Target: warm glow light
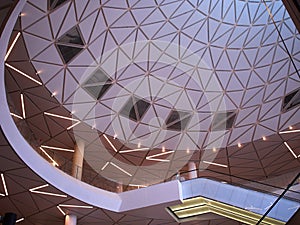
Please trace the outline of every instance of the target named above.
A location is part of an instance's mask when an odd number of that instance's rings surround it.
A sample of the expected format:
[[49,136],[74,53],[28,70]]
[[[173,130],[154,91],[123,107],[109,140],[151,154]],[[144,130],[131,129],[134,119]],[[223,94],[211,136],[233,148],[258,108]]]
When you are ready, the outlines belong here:
[[25,77],[36,83],[40,85],[42,85],[42,83],[33,78],[25,73],[14,67],[7,63],[5,63],[6,66],[12,69]]
[[289,126],[289,129],[292,130],[294,128],[291,126]]
[[139,187],[137,188],[143,187],[143,188],[148,186],[144,185],[140,185],[134,184],[128,184],[128,186],[135,187]]
[[164,153],[166,151],[164,145],[162,148],[162,152]]
[[148,160],[152,161],[165,162],[169,162],[171,161],[167,159],[163,159],[151,158],[145,158]]
[[217,148],[216,150],[215,146],[212,150],[213,152],[217,152]]
[[7,52],[5,56],[4,61],[6,61],[15,45],[21,34],[21,32],[18,32],[18,33],[15,38]]
[[61,206],[57,206],[57,208],[65,217],[66,213],[59,207]]
[[294,157],[295,158],[299,158],[297,156],[292,149],[288,144],[287,142],[284,142],[285,145],[292,154]]
[[75,208],[82,208],[91,209],[94,207],[92,206],[77,205],[74,205],[62,204],[57,205],[60,207]]
[[5,175],[1,173],[1,177],[4,190],[5,191],[5,195],[8,196],[8,192],[5,180],[4,176]]
[[73,128],[79,124],[80,124],[81,121],[79,121],[75,123],[67,128],[67,130],[69,130]]
[[100,169],[103,170],[109,165],[109,162],[105,162],[107,163]]
[[21,99],[22,113],[24,120],[26,118],[25,105],[24,101],[24,97],[22,93],[21,93],[20,97]]
[[240,143],[238,143],[238,147],[241,148],[242,146],[242,144]]
[[132,174],[131,174],[117,165],[111,162],[109,163],[121,171],[129,176],[132,176]]
[[118,138],[117,137],[117,134],[114,134],[113,140],[114,139]]
[[51,161],[54,165],[55,166],[59,166],[57,162],[45,151],[41,146],[40,149]]
[[55,150],[62,151],[70,152],[74,152],[74,150],[73,149],[69,149],[57,147],[42,145],[40,146],[43,148]]
[[146,151],[150,149],[148,148],[140,148],[136,149],[132,149],[119,151],[119,153],[126,153],[131,152],[142,151]]
[[22,119],[24,118],[16,114],[12,113],[9,114],[12,115],[14,117],[19,118],[17,119]]
[[16,219],[16,223],[18,223],[24,221],[24,218],[21,218],[17,220]]
[[266,136],[263,136],[262,138],[265,142],[267,140]]
[[222,167],[227,168],[228,166],[223,164],[215,163],[214,162],[202,161],[204,163],[208,164]]
[[51,113],[45,112],[44,113],[44,114],[50,116],[63,119],[69,120],[73,121],[80,122],[79,120],[68,117],[63,116]]
[[59,194],[48,192],[40,191],[36,191],[38,190],[49,186],[48,184],[44,184],[46,185],[42,185],[34,188],[29,189],[30,192],[40,194],[52,196],[58,197],[62,197],[66,198],[67,196],[68,195]]
[[107,142],[108,142],[115,152],[118,152],[114,145],[112,143],[104,133],[103,135]]
[[296,133],[300,132],[300,130],[288,130],[286,131],[280,131],[279,134],[283,134]]

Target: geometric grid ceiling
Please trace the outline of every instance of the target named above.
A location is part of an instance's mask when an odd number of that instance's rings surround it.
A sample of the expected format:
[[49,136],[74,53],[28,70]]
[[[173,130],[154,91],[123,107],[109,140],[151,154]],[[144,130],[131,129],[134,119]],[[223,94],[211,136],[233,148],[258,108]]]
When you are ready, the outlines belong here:
[[[241,145],[275,134],[299,122],[299,107],[294,107],[286,111],[282,110],[284,96],[299,88],[300,37],[281,1],[173,1],[126,1],[122,2],[110,1],[67,1],[49,9],[44,1],[30,0],[25,6],[21,20],[21,29],[27,51],[37,77],[64,109],[73,115],[73,125],[68,127],[73,130],[75,138],[86,140],[91,148],[100,145],[105,148],[111,148],[98,164],[96,170],[106,176],[105,171],[123,167],[129,165],[118,158],[114,154],[136,152],[144,159],[132,166],[141,165],[145,162],[159,161],[163,164],[170,162],[168,169],[171,175],[185,165],[195,151],[220,149],[225,147]],[[146,184],[145,180],[135,180],[130,177],[139,174],[139,170],[130,168],[116,179],[126,183]],[[99,78],[100,82],[86,85],[88,80],[100,71],[103,76]],[[222,125],[214,129],[214,119],[224,114]],[[171,112],[178,112],[179,117],[169,126]],[[8,57],[11,67],[18,68],[18,64]],[[82,125],[88,125],[90,132],[82,132]],[[125,105],[133,99],[138,101],[131,106]],[[48,115],[52,114],[51,110],[39,112]],[[129,112],[128,116],[124,116],[124,107]],[[95,139],[99,131],[100,137],[96,143]],[[110,161],[112,155],[118,163]],[[140,176],[152,179],[146,176],[143,171]],[[128,156],[121,156],[129,160]]]

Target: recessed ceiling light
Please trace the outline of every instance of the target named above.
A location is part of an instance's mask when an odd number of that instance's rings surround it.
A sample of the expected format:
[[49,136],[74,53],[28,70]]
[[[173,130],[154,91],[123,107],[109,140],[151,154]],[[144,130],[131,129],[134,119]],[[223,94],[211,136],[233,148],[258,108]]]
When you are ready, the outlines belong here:
[[162,150],[163,154],[165,151],[165,147],[163,145]]
[[131,174],[117,165],[111,162],[109,163],[121,171],[129,176],[132,176],[132,174]]
[[54,166],[59,166],[59,165],[46,151],[41,147],[40,146],[40,150],[50,159]]
[[122,150],[118,152],[120,153],[127,153],[131,152],[146,151],[151,149],[149,148],[136,148],[138,149],[134,149]]
[[242,146],[242,144],[240,143],[238,143],[238,147],[241,148]]
[[107,134],[103,134],[103,136],[109,144],[113,149],[115,152],[119,152],[118,151],[111,141],[110,141],[106,135]]
[[300,130],[287,130],[285,131],[280,131],[279,134],[283,134],[296,133],[300,132]]
[[265,142],[267,140],[266,136],[263,136],[262,138]]
[[22,113],[23,118],[25,119],[26,117],[25,107],[24,98],[23,94],[21,92],[20,97],[21,101]]
[[63,119],[77,122],[81,122],[79,120],[72,118],[60,115],[47,112],[44,112],[44,115],[46,115],[54,117]]
[[24,221],[25,218],[23,217],[24,218],[17,219],[16,222],[17,223]]
[[30,192],[40,194],[47,195],[51,196],[60,197],[66,198],[68,196],[63,194],[58,194],[49,192],[41,191],[36,191],[41,189],[49,186],[48,184],[44,184],[46,185],[42,185],[34,188],[29,189]]
[[8,196],[8,191],[5,180],[4,176],[5,175],[1,173],[1,177],[3,186],[5,193],[6,196]]
[[5,56],[4,61],[6,61],[15,45],[21,34],[21,32],[18,32],[15,38],[7,52]]
[[289,126],[289,129],[292,130],[293,128],[293,126]]
[[25,77],[36,83],[40,85],[42,85],[42,83],[33,78],[25,73],[14,67],[7,63],[5,63],[6,66],[12,69]]
[[9,114],[12,115],[14,117],[19,118],[17,119],[22,119],[24,118],[16,114],[12,113]]
[[284,144],[292,154],[294,157],[294,158],[298,158],[298,157],[292,149],[287,142],[284,142]]
[[74,152],[74,150],[73,149],[69,149],[57,147],[51,146],[41,145],[42,148],[50,149],[54,150],[63,151],[70,152]]
[[217,163],[206,161],[201,161],[204,163],[216,166],[227,168],[229,166],[222,164]]
[[173,151],[169,151],[156,154],[149,156],[146,157],[147,160],[157,161],[164,162],[168,162],[171,160],[165,159],[160,159],[155,157],[157,157],[168,154],[174,153],[174,149]]
[[59,204],[58,206],[62,207],[73,208],[79,208],[92,209],[93,207],[94,206],[80,205],[66,204]]

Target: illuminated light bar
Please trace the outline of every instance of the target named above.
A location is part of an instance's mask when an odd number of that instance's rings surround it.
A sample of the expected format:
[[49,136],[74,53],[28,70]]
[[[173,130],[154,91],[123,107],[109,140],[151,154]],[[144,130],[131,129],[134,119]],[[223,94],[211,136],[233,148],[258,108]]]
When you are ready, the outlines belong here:
[[41,145],[42,148],[51,149],[61,151],[72,152],[76,152],[74,151],[76,150],[63,148],[50,146],[42,145]]
[[152,161],[165,162],[169,162],[171,161],[167,159],[163,159],[151,158],[147,158],[146,156],[146,159]]
[[131,174],[117,165],[111,162],[109,163],[121,171],[129,176],[132,176],[132,174]]
[[9,114],[12,115],[14,117],[19,118],[17,119],[22,119],[24,118],[16,114],[12,113]]
[[300,132],[300,130],[288,130],[286,131],[280,131],[279,134],[283,134],[296,133]]
[[204,163],[217,166],[226,168],[229,166],[222,164],[217,163],[206,161],[201,161]]
[[115,152],[118,152],[114,145],[112,143],[104,133],[103,135],[104,137],[109,144],[113,149]]
[[139,187],[137,188],[143,187],[143,188],[148,186],[144,185],[131,184],[127,185],[133,187]]
[[66,216],[66,213],[59,207],[61,206],[56,206],[59,211],[65,216]]
[[6,66],[12,69],[25,77],[38,84],[38,85],[42,85],[43,84],[39,81],[38,81],[25,73],[14,67],[7,63],[5,63]]
[[157,159],[156,157],[168,154],[174,153],[174,151],[166,151],[168,152],[164,152],[156,154],[149,156],[146,157],[147,161],[148,160],[163,162],[168,162],[171,160],[165,159]]
[[0,196],[4,197],[6,195],[1,193],[0,192]]
[[287,142],[284,142],[285,145],[292,154],[294,157],[294,158],[298,158],[298,157],[292,149],[288,144]]
[[119,153],[127,153],[131,152],[144,151],[150,150],[150,148],[139,148],[137,149],[131,149],[119,151]]
[[75,208],[80,208],[91,209],[94,207],[92,206],[77,205],[74,205],[62,204],[57,205],[60,207]]
[[55,166],[59,166],[57,162],[45,151],[41,146],[40,149],[50,160],[51,160],[54,165]]
[[17,220],[16,219],[16,223],[18,223],[24,221],[25,218],[24,217]]
[[21,32],[18,32],[18,33],[15,38],[7,52],[5,56],[4,61],[6,61],[14,47],[21,34]]
[[106,164],[101,168],[102,172],[110,163],[111,162],[106,162]]
[[77,122],[67,128],[67,130],[69,130],[73,128],[79,124],[80,124],[80,121]]
[[50,196],[61,197],[65,198],[68,196],[66,195],[53,193],[49,192],[40,191],[36,191],[45,187],[47,187],[50,185],[46,184],[44,185],[42,185],[28,190],[33,193],[48,195]]
[[81,122],[79,120],[68,117],[63,116],[56,114],[45,112],[44,113],[44,114],[50,116],[54,117],[68,120],[77,122]]
[[22,113],[23,118],[25,119],[26,118],[25,105],[24,100],[24,96],[21,92],[20,98],[21,98]]
[[8,192],[5,180],[4,176],[5,175],[1,173],[1,177],[3,185],[4,191],[5,191],[5,195],[8,196]]

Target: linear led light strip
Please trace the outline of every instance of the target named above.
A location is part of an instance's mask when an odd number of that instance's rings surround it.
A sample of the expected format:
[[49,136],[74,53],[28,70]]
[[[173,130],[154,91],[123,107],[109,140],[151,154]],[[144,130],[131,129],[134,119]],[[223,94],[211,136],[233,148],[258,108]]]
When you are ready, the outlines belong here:
[[75,122],[75,123],[68,127],[67,126],[67,130],[69,130],[79,124],[81,121],[78,120],[73,118],[67,117],[60,115],[47,112],[44,112],[44,115],[50,116],[62,119],[69,120]]
[[217,166],[226,168],[229,166],[222,164],[217,163],[206,161],[201,161],[204,163]]
[[144,151],[150,150],[150,148],[139,148],[137,149],[131,149],[119,151],[119,153],[127,153],[131,152]]
[[7,63],[5,63],[6,66],[12,69],[25,77],[38,84],[38,85],[42,85],[43,84],[39,81],[38,81],[27,74],[14,67]]
[[60,197],[66,198],[68,196],[66,195],[53,193],[49,192],[41,191],[36,191],[38,190],[49,186],[48,184],[44,184],[46,185],[42,185],[34,188],[29,189],[30,192],[34,193],[47,195],[51,196]]
[[12,115],[14,117],[19,118],[17,119],[22,119],[24,118],[16,114],[12,113],[9,114]]
[[115,152],[118,152],[116,148],[104,133],[103,135],[104,137],[109,144],[113,149]]
[[102,171],[110,164],[121,171],[129,176],[132,176],[132,174],[131,174],[122,168],[115,164],[111,162],[106,162],[106,163],[101,169]]
[[21,92],[20,96],[21,102],[22,111],[22,115],[24,119],[26,118],[25,105],[24,100],[24,96]]
[[65,216],[66,214],[62,209],[61,207],[74,208],[80,208],[87,209],[91,209],[94,207],[92,206],[75,205],[70,205],[64,204],[60,204],[58,205],[57,206],[58,210]]
[[160,159],[156,158],[156,157],[168,154],[174,153],[174,151],[169,151],[161,153],[160,153],[149,156],[146,157],[147,160],[149,160],[163,162],[168,162],[171,160],[165,159]]
[[41,146],[42,148],[51,149],[60,151],[73,152],[75,151],[73,149],[69,149],[57,147],[42,145]]
[[15,38],[7,52],[5,56],[4,61],[6,61],[15,45],[21,34],[21,32],[18,32],[18,33]]
[[40,146],[40,150],[51,160],[54,165],[55,166],[59,166],[59,165],[46,151],[41,147]]
[[16,223],[18,223],[24,221],[25,218],[24,217],[17,220],[16,219]]
[[296,133],[300,132],[300,130],[288,130],[286,131],[280,131],[279,134],[283,134]]
[[[1,177],[3,186],[5,192],[5,196],[9,196],[8,195],[8,192],[5,180],[4,176],[5,175],[1,173]],[[4,196],[3,194],[0,195]]]
[[285,145],[292,154],[294,157],[295,159],[296,157],[296,159],[300,157],[300,155],[297,156],[293,150],[292,149],[287,142],[284,142]]

